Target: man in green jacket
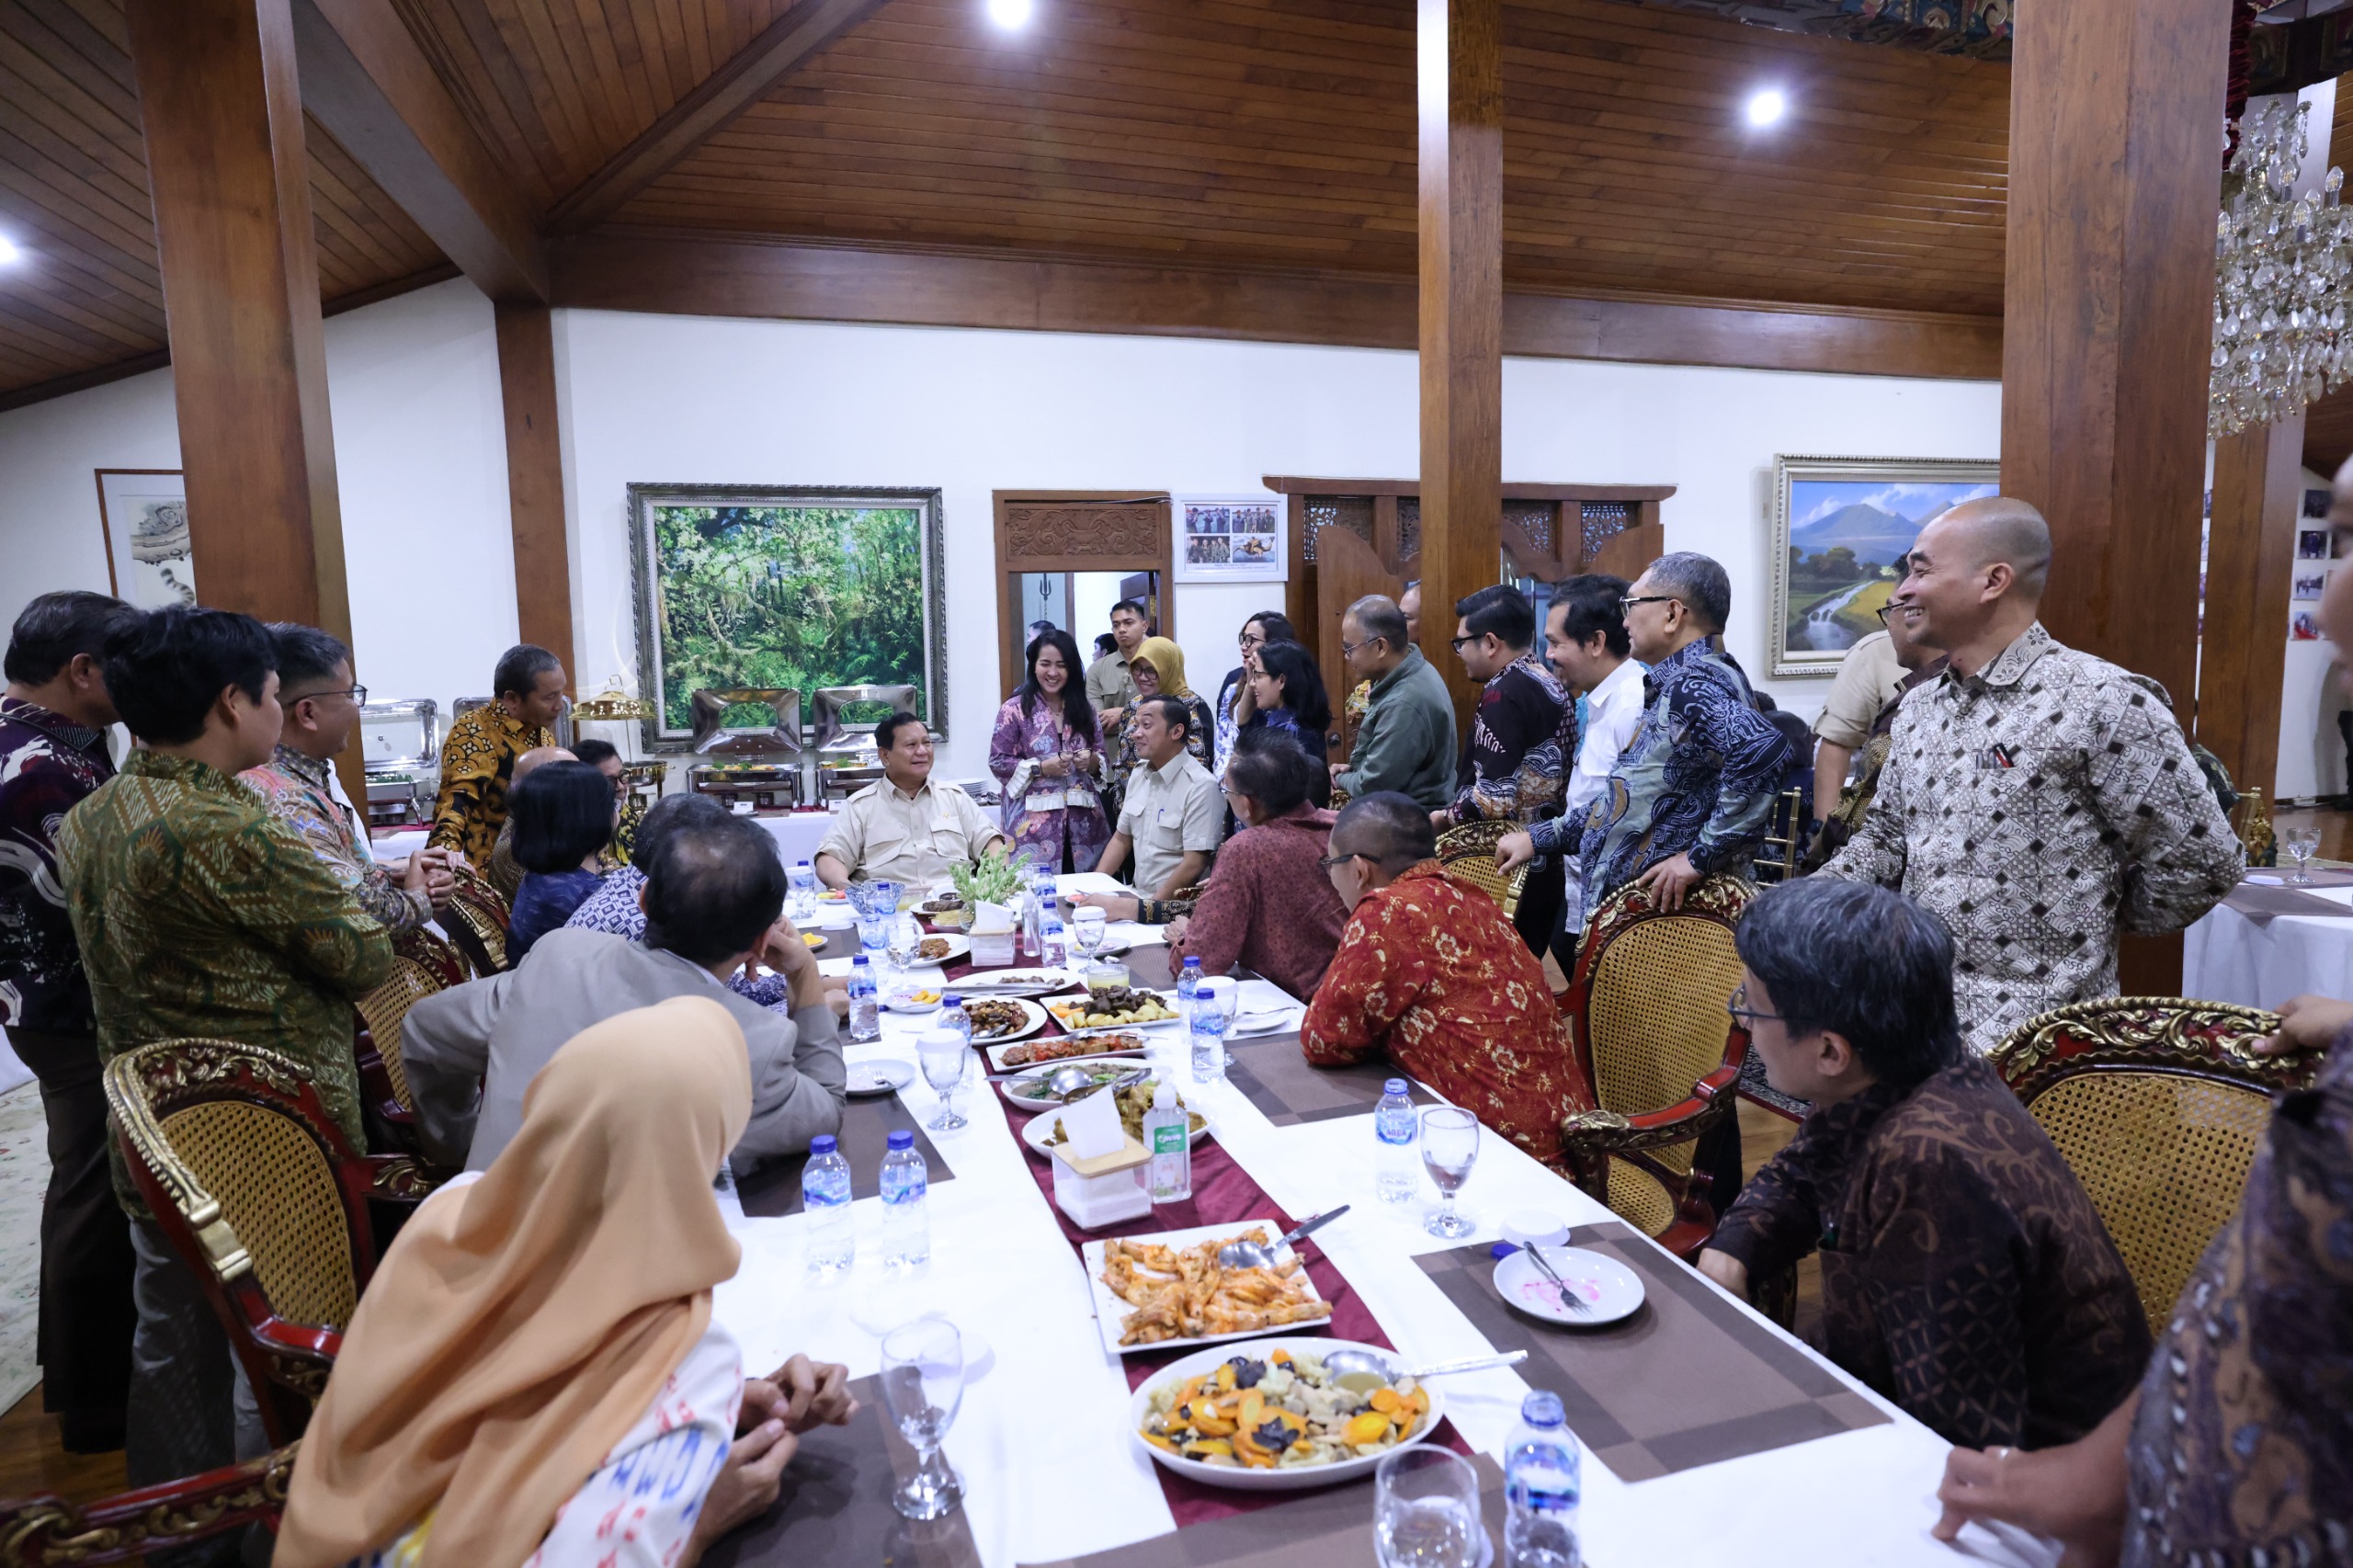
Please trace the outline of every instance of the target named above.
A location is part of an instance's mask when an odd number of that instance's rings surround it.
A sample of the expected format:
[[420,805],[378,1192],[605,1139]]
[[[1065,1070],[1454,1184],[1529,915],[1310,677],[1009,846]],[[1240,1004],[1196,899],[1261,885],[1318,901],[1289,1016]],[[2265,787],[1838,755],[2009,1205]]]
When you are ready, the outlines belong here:
[[1445,807],[1450,799],[1457,746],[1453,706],[1443,678],[1411,642],[1405,616],[1394,601],[1378,594],[1358,599],[1346,612],[1342,625],[1342,650],[1351,671],[1370,683],[1370,701],[1349,758],[1331,765],[1334,785],[1354,800],[1380,791],[1404,792],[1430,812]]
[[[390,936],[336,876],[237,775],[269,759],[281,733],[274,644],[261,623],[243,615],[174,606],[109,638],[103,661],[108,691],[122,720],[142,743],[119,774],[68,812],[58,835],[59,876],[89,980],[102,1059],[161,1040],[200,1036],[267,1049],[295,1061],[355,1148],[365,1148],[353,1045],[353,1002],[389,978],[394,959]],[[131,1219],[136,1308],[125,1453],[129,1482],[140,1487],[226,1465],[260,1437],[249,1391],[239,1389],[227,1339],[196,1277],[177,1256],[132,1186],[117,1147],[114,1151],[116,1192]]]

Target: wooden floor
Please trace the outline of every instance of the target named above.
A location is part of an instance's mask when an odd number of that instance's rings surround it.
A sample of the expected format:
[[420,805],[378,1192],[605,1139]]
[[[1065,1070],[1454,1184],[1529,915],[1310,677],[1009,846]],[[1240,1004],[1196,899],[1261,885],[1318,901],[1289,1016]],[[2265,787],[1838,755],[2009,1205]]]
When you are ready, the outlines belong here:
[[[0,1498],[19,1498],[51,1492],[75,1503],[97,1499],[126,1489],[122,1453],[92,1456],[68,1455],[62,1449],[56,1420],[42,1413],[39,1386],[0,1418]],[[1797,1124],[1743,1100],[1739,1106],[1744,1172],[1751,1175],[1794,1134]],[[1817,1262],[1811,1256],[1801,1265],[1798,1328],[1803,1334],[1820,1315],[1820,1276]]]

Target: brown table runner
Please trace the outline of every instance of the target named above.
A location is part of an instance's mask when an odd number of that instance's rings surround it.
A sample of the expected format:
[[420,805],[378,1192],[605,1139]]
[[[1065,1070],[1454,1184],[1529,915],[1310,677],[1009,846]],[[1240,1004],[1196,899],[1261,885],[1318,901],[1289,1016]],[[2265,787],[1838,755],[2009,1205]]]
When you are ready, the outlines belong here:
[[[1303,1055],[1297,1032],[1228,1040],[1234,1060],[1227,1074],[1230,1084],[1279,1128],[1372,1112],[1381,1098],[1387,1078],[1404,1075],[1382,1058],[1329,1069],[1308,1063]],[[1415,1105],[1438,1104],[1436,1098],[1415,1083],[1410,1091]]]
[[[851,1167],[854,1199],[880,1196],[880,1172],[890,1131],[904,1129],[915,1131],[916,1150],[925,1159],[928,1181],[934,1185],[954,1179],[956,1175],[918,1122],[895,1095],[852,1099],[846,1104],[836,1139]],[[749,1217],[779,1217],[800,1213],[802,1209],[801,1177],[808,1157],[805,1153],[765,1162],[748,1177],[738,1180],[737,1192],[745,1212]]]
[[917,1456],[890,1422],[879,1377],[868,1377],[849,1385],[861,1408],[845,1427],[820,1426],[803,1436],[786,1472],[779,1500],[762,1517],[716,1542],[701,1560],[708,1568],[801,1568],[814,1564],[892,1564],[899,1568],[980,1568],[981,1561],[964,1509],[922,1524],[903,1519],[892,1506],[891,1493],[915,1469]]
[[1533,1387],[1552,1390],[1563,1400],[1569,1425],[1589,1450],[1624,1482],[1636,1482],[1887,1422],[1889,1417],[1839,1378],[1620,1223],[1608,1221],[1573,1230],[1570,1244],[1608,1255],[1631,1267],[1645,1284],[1645,1301],[1631,1318],[1586,1330],[1564,1327],[1512,1311],[1495,1290],[1492,1249],[1488,1243],[1420,1256],[1417,1263],[1497,1349],[1527,1347],[1531,1355],[1515,1369]]
[[[1029,1568],[1378,1568],[1373,1526],[1375,1483],[1369,1475],[1357,1483],[1297,1495],[1281,1507],[1211,1521],[1080,1558]],[[1504,1471],[1493,1458],[1477,1454],[1471,1459],[1478,1473],[1483,1520],[1500,1566],[1504,1558],[1506,1509]]]

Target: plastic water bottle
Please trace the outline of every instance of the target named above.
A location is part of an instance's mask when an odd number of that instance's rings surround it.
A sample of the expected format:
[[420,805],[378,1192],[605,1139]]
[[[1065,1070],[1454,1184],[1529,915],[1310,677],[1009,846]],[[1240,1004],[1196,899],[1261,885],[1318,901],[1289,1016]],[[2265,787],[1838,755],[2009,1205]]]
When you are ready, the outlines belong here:
[[1189,1113],[1180,1106],[1173,1085],[1165,1076],[1156,1085],[1153,1103],[1142,1118],[1142,1141],[1150,1153],[1147,1186],[1153,1203],[1179,1202],[1190,1198],[1190,1143]]
[[801,1174],[803,1210],[809,1221],[809,1271],[823,1278],[846,1276],[854,1265],[856,1246],[855,1227],[851,1210],[852,1185],[849,1165],[839,1152],[835,1136],[820,1135],[812,1140],[810,1155]]
[[1196,988],[1187,1025],[1190,1051],[1192,1081],[1203,1086],[1225,1080],[1225,1057],[1224,1040],[1231,1014],[1218,988],[1228,983],[1204,978]]
[[961,998],[951,994],[948,998],[940,1013],[932,1027],[938,1028],[953,1028],[961,1034],[967,1046],[971,1044],[973,1031],[972,1023]]
[[790,916],[796,926],[801,926],[814,919],[817,914],[816,878],[810,861],[803,859],[796,863],[788,872],[790,893]]
[[1052,968],[1065,968],[1068,959],[1068,944],[1063,926],[1059,916],[1050,912],[1044,917],[1041,932],[1040,960],[1042,966]]
[[1537,1389],[1524,1398],[1520,1421],[1509,1437],[1506,1457],[1507,1514],[1506,1568],[1575,1568],[1579,1562],[1576,1521],[1581,1494],[1581,1447],[1565,1426],[1563,1404],[1557,1393]]
[[1418,1193],[1420,1170],[1416,1147],[1417,1121],[1406,1078],[1389,1078],[1374,1115],[1377,1142],[1377,1189],[1381,1202],[1400,1206],[1413,1201]]
[[929,1261],[929,1237],[926,1202],[927,1196],[927,1168],[922,1154],[914,1148],[914,1131],[904,1129],[891,1131],[881,1172],[881,1194],[883,1203],[882,1257],[885,1269],[908,1270],[922,1267]]
[[859,1043],[875,1041],[881,1038],[879,996],[872,969],[866,954],[860,953],[853,958],[848,987],[849,1040]]
[[1198,956],[1188,955],[1184,960],[1176,985],[1178,1001],[1178,1016],[1189,1028],[1193,1010],[1192,1005],[1203,978],[1202,969]]
[[1025,960],[1039,961],[1041,947],[1042,901],[1036,870],[1034,867],[1025,870],[1021,910],[1020,957]]

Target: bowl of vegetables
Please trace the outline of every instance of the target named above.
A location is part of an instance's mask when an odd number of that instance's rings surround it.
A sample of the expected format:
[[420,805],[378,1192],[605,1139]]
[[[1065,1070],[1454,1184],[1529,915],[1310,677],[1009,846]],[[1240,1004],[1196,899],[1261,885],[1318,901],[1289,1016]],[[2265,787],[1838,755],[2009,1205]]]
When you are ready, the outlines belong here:
[[1219,1345],[1176,1360],[1137,1391],[1131,1401],[1131,1429],[1153,1460],[1174,1472],[1211,1485],[1244,1490],[1285,1490],[1324,1486],[1370,1473],[1387,1452],[1428,1439],[1445,1415],[1438,1387],[1403,1377],[1392,1381],[1370,1372],[1332,1373],[1322,1358],[1335,1349],[1359,1349],[1393,1367],[1402,1360],[1394,1351],[1372,1345],[1318,1337],[1266,1339]]

